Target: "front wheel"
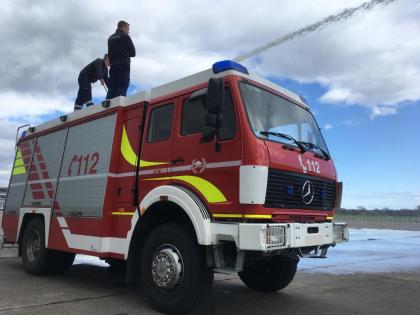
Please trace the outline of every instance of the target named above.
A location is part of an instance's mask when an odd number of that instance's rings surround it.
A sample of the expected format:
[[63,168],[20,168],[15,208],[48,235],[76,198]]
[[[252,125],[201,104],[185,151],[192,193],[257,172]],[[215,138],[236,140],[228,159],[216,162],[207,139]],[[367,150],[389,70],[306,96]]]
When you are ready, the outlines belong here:
[[127,262],[123,260],[111,258],[109,258],[104,261],[110,265],[109,270],[117,274],[125,274],[127,267]]
[[299,258],[297,257],[276,256],[269,259],[259,260],[253,262],[245,266],[243,271],[238,273],[241,280],[251,289],[262,292],[272,292],[280,290],[286,287],[293,279],[295,275]]
[[155,229],[148,238],[142,252],[141,265],[141,280],[144,293],[152,305],[158,310],[164,313],[177,314],[185,313],[190,311],[202,301],[211,287],[213,279],[213,273],[211,269],[207,268],[205,262],[198,246],[192,236],[185,230],[183,226],[173,223],[167,223]]

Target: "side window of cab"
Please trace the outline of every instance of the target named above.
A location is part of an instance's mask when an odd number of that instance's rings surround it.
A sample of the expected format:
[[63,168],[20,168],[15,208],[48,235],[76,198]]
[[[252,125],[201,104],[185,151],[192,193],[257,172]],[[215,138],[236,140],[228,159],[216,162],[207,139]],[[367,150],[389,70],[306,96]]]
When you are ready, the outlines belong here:
[[[181,131],[181,135],[184,136],[200,133],[206,129],[206,117],[207,109],[206,111],[205,97],[202,98],[186,99],[183,105],[182,110]],[[236,134],[236,119],[233,102],[230,88],[225,88],[223,115],[222,127],[219,133],[219,140],[226,140],[233,139]]]
[[148,135],[147,139],[149,143],[152,142],[162,141],[170,138],[171,134],[172,126],[172,119],[174,108],[174,104],[163,105],[152,109],[150,119]]

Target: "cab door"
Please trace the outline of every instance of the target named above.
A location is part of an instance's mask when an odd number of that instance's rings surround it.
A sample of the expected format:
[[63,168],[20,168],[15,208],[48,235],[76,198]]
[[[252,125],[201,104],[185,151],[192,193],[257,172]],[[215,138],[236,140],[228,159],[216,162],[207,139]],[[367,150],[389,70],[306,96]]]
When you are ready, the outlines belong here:
[[148,111],[146,123],[146,128],[144,134],[142,151],[140,165],[140,185],[142,186],[140,197],[143,198],[145,194],[155,187],[160,185],[164,185],[170,183],[170,178],[172,154],[172,149],[174,130],[175,110],[175,99],[150,104]]
[[[233,217],[241,217],[241,209],[238,202],[239,188],[239,168],[241,164],[242,144],[239,128],[237,112],[230,87],[225,86],[225,103],[223,115],[223,126],[220,131],[218,139],[214,139],[209,142],[202,142],[202,133],[206,128],[205,121],[206,117],[205,98],[190,98],[191,94],[187,94],[180,97],[177,112],[177,123],[176,128],[177,132],[174,139],[172,166],[172,182],[186,187],[195,193],[210,208],[215,217],[225,217],[229,214]],[[196,90],[195,95],[201,92]]]

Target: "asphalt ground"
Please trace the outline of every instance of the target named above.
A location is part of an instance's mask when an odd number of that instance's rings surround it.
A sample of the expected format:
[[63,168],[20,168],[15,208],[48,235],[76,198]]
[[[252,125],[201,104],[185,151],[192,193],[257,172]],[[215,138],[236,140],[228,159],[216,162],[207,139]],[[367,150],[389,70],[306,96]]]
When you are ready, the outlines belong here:
[[[409,273],[330,275],[299,272],[292,283],[283,291],[271,294],[264,294],[251,291],[234,275],[216,275],[213,288],[206,302],[194,314],[419,314],[420,304],[420,271]],[[27,275],[22,268],[20,259],[15,257],[5,257],[4,252],[0,258],[0,314],[157,314],[149,305],[139,290],[125,285],[122,277],[113,273],[107,268],[91,265],[74,265],[66,274],[40,277]],[[14,250],[8,250],[12,256]]]
[[[347,314],[419,314],[420,304],[420,270],[411,270],[410,272],[388,273],[339,274],[317,273],[300,271],[290,285],[282,291],[271,294],[263,294],[249,290],[235,275],[216,275],[213,288],[206,302],[193,314]],[[91,265],[74,265],[66,274],[60,275],[37,277],[24,273],[16,248],[7,248],[0,252],[0,314],[159,314],[150,307],[139,289],[125,285],[123,277],[113,273],[107,268]]]

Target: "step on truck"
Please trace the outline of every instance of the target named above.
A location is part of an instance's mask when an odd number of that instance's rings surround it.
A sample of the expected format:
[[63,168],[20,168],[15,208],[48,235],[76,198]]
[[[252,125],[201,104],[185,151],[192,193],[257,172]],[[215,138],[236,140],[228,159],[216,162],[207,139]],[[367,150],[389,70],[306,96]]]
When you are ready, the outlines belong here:
[[112,268],[124,271],[128,283],[139,283],[151,304],[158,310],[167,313],[184,313],[195,307],[209,293],[215,272],[234,272],[250,288],[257,291],[270,292],[283,289],[293,280],[300,257],[325,257],[328,248],[349,238],[346,224],[333,222],[334,212],[341,204],[342,183],[338,182],[335,167],[320,130],[304,98],[248,71],[243,65],[230,61],[220,61],[210,69],[134,95],[107,100],[98,105],[60,117],[37,126],[26,126],[18,141],[3,217],[4,242],[18,244],[25,272],[35,275],[63,272],[70,268],[77,253],[95,256],[106,261]]

